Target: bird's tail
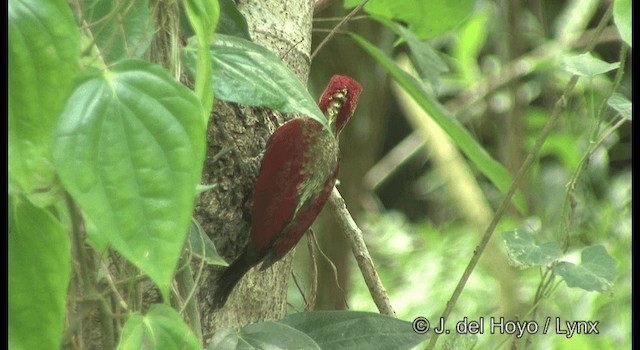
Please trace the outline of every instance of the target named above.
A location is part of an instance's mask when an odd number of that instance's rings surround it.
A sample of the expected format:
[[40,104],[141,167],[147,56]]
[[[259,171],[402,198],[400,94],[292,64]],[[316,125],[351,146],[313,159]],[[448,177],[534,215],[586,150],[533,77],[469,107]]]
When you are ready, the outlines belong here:
[[246,249],[220,276],[216,282],[215,297],[213,308],[216,310],[223,307],[226,303],[231,293],[237,284],[248,271],[255,264],[248,251]]

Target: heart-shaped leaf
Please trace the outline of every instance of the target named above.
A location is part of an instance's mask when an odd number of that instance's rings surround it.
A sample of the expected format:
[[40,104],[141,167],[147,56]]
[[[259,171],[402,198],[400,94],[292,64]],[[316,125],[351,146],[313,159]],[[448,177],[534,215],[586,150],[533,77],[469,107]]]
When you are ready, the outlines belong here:
[[96,226],[97,230],[113,247],[150,277],[160,288],[163,295],[167,297],[172,276],[186,238],[193,208],[196,185],[199,181],[205,150],[205,130],[200,103],[191,91],[173,79],[161,68],[142,61],[133,60],[120,62],[109,71],[92,73],[85,77],[75,89],[62,114],[54,134],[54,162],[65,187]]

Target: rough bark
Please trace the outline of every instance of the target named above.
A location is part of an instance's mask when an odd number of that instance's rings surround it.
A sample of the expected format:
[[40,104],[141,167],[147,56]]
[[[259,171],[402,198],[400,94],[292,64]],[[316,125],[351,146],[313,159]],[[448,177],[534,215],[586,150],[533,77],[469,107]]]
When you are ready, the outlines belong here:
[[[196,206],[196,217],[218,248],[220,253],[230,262],[239,255],[248,238],[250,223],[250,201],[252,188],[255,181],[266,142],[273,131],[288,118],[272,111],[245,107],[217,101],[208,128],[208,149],[201,183],[218,185],[215,189],[201,195]],[[282,318],[285,314],[287,285],[291,269],[290,255],[263,273],[252,269],[239,284],[224,308],[211,313],[215,282],[222,268],[207,268],[203,273],[198,293],[202,326],[205,340],[218,328],[243,325],[261,320]],[[306,84],[309,70],[309,56],[313,0],[285,2],[274,0],[250,0],[238,2],[238,8],[247,19],[253,41],[267,48],[283,59],[286,65]]]

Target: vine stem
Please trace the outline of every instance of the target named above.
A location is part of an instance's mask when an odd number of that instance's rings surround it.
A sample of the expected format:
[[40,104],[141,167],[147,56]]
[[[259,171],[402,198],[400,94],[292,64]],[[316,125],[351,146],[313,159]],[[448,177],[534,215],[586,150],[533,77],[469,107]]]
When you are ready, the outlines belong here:
[[[499,205],[492,220],[483,235],[482,239],[476,248],[472,257],[468,265],[458,283],[445,309],[442,314],[441,319],[446,321],[460,296],[471,274],[479,261],[493,234],[497,225],[505,212],[522,179],[537,157],[543,145],[556,123],[560,118],[565,107],[567,99],[574,89],[580,77],[574,74],[569,81],[563,93],[556,102],[549,118],[543,129],[538,136],[532,150],[527,156],[518,171],[510,187],[505,196]],[[613,5],[610,5],[597,27],[596,32],[601,31],[609,20],[612,14]],[[439,334],[434,333],[426,349],[431,350],[435,347]],[[592,49],[595,41],[591,41],[593,42],[587,47],[587,52]]]

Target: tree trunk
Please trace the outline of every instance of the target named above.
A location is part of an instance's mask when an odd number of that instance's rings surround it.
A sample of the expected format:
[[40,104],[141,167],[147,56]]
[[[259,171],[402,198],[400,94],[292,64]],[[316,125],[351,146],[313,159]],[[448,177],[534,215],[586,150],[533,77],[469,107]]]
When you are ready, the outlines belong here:
[[[221,255],[229,262],[237,257],[248,240],[250,225],[250,201],[253,187],[267,140],[274,130],[288,118],[269,110],[245,107],[217,101],[208,126],[208,148],[202,178],[202,184],[217,184],[216,188],[201,195],[196,206],[196,217],[206,232],[214,241]],[[215,291],[213,286],[222,269],[213,267],[205,268],[199,281],[198,290],[201,320],[204,339],[208,339],[217,328],[240,326],[261,320],[282,318],[286,311],[286,296],[292,258],[288,256],[267,271],[259,272],[253,269],[241,280],[224,308],[212,313]],[[302,82],[306,83],[309,72],[311,31],[313,8],[313,0],[304,0],[283,2],[278,0],[247,0],[238,2],[238,8],[246,18],[253,41],[267,48],[280,57]]]

